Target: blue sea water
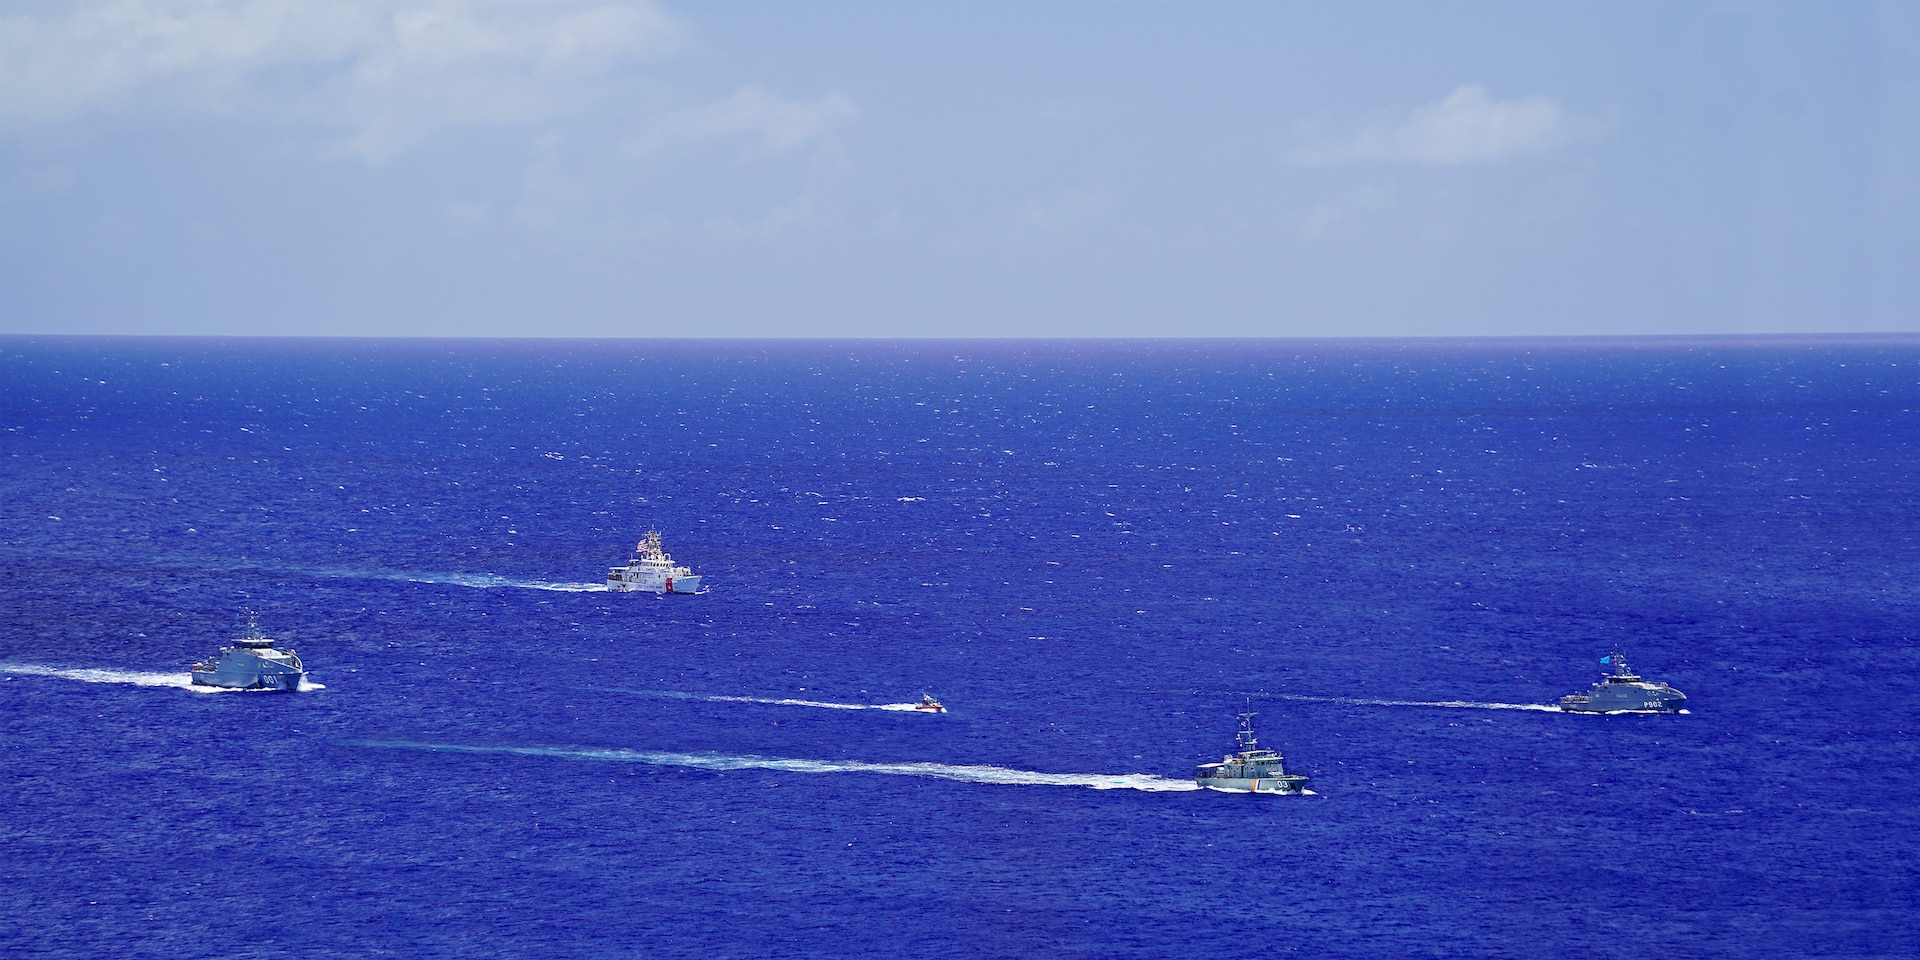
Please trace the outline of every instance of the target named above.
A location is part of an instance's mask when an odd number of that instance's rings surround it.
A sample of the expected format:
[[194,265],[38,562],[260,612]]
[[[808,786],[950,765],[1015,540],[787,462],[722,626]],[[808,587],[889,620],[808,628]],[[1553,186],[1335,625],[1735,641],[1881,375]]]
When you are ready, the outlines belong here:
[[[0,338],[0,950],[5,957],[1165,957],[1914,956],[1920,953],[1920,773],[1920,337],[1591,340],[1135,342],[520,342],[68,339]],[[190,691],[185,669],[231,637],[241,607],[304,656],[320,689],[289,695]],[[1263,798],[1188,789],[1192,767],[1227,751],[1245,703],[1317,795]],[[1580,716],[1534,708],[1594,683],[1613,648],[1691,697],[1687,716]],[[709,583],[709,594],[665,598],[592,589],[650,527]],[[898,709],[925,691],[947,702],[945,716]]]

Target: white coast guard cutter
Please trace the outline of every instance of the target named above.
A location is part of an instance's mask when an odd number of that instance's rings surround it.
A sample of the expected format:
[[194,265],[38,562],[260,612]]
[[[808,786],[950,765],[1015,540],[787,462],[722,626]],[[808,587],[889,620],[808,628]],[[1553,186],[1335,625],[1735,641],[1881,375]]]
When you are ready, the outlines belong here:
[[657,594],[702,594],[702,578],[693,574],[689,567],[675,565],[662,547],[658,531],[649,531],[636,547],[634,557],[623,567],[610,567],[607,577],[607,590],[618,592],[649,592]]

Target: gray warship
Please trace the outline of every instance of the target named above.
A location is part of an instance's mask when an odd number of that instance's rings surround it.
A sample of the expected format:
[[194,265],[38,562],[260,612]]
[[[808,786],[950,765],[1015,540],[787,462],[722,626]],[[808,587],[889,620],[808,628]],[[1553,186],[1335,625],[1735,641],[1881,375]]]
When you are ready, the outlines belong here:
[[261,634],[253,615],[249,612],[243,635],[205,661],[194,664],[191,670],[192,684],[239,689],[296,691],[306,675],[302,661],[292,649],[276,649],[273,641]]
[[1560,709],[1570,712],[1601,713],[1665,713],[1682,712],[1686,704],[1686,695],[1666,684],[1647,681],[1632,672],[1623,656],[1616,651],[1600,661],[1613,670],[1585,694],[1572,694],[1560,698]]
[[1195,772],[1195,781],[1201,787],[1218,791],[1303,795],[1308,776],[1285,773],[1282,755],[1277,751],[1258,748],[1252,724],[1253,713],[1250,709],[1239,714],[1241,727],[1236,734],[1237,752],[1224,757],[1222,761],[1199,765]]

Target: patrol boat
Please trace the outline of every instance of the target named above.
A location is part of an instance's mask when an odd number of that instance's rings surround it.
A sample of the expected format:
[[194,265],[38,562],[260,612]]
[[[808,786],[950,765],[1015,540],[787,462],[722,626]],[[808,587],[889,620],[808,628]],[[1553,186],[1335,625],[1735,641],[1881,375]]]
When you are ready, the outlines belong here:
[[702,578],[693,574],[689,567],[674,565],[670,557],[662,548],[658,531],[649,531],[636,547],[635,555],[626,566],[609,568],[606,590],[620,592],[649,592],[657,594],[696,594],[702,592]]
[[227,688],[288,691],[297,691],[306,675],[302,661],[292,649],[277,649],[272,640],[261,634],[253,615],[249,611],[244,634],[222,649],[217,656],[193,665],[191,669],[192,684]]
[[1285,773],[1282,755],[1277,751],[1258,748],[1252,724],[1254,713],[1250,709],[1239,714],[1241,727],[1236,734],[1237,752],[1224,757],[1221,762],[1203,764],[1196,767],[1195,780],[1200,787],[1220,791],[1301,795],[1307,792],[1305,788],[1308,776]]
[[1600,659],[1601,664],[1611,667],[1612,673],[1606,676],[1586,694],[1571,694],[1561,698],[1560,706],[1563,711],[1593,713],[1663,713],[1684,712],[1686,701],[1685,695],[1664,683],[1649,682],[1634,674],[1621,654],[1616,652]]
[[946,709],[940,702],[923,692],[922,700],[912,708],[917,711],[936,713],[945,713]]

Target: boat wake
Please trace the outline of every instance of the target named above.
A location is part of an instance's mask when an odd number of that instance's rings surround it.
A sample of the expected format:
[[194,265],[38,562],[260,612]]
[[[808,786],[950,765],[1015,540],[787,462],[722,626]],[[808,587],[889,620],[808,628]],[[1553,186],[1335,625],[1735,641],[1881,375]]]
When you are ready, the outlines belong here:
[[554,582],[516,579],[487,575],[420,573],[379,574],[382,578],[402,580],[410,582],[456,585],[482,589],[503,588],[533,589],[561,592],[603,592],[607,589],[604,583],[579,582]]
[[508,588],[513,589],[530,589],[563,592],[605,592],[605,583],[531,580],[483,574],[408,571],[374,568],[311,567],[281,568],[286,571],[327,578],[367,579],[451,585],[482,589]]
[[93,668],[60,668],[37,665],[8,663],[0,665],[0,673],[50,677],[93,683],[111,683],[150,687],[175,687],[199,693],[226,692],[226,688],[211,687],[193,684],[190,672],[165,673]]
[[914,702],[883,704],[863,704],[815,701],[800,699],[778,699],[737,696],[701,695],[670,691],[624,690],[623,692],[639,695],[706,702],[747,703],[843,710],[875,710],[895,712],[933,712],[919,710],[920,703]]
[[1284,700],[1374,706],[1405,706],[1442,708],[1540,711],[1558,713],[1564,712],[1557,706],[1544,704],[1519,704],[1471,701],[1408,701],[1402,700],[1275,694],[1271,698]]
[[974,783],[1088,788],[1097,790],[1126,789],[1150,792],[1179,792],[1200,790],[1196,783],[1144,774],[1054,774],[980,765],[949,765],[929,763],[875,763],[856,761],[828,761],[703,753],[685,753],[569,747],[525,747],[479,746],[400,741],[349,741],[350,745],[381,749],[415,750],[454,753],[520,755],[637,763],[715,771],[762,770],[810,774],[861,773],[921,777]]
[[[191,672],[166,673],[97,668],[62,668],[31,664],[0,663],[0,673],[58,678],[91,683],[106,683],[150,687],[169,687],[183,689],[196,693],[238,693],[263,691],[239,689],[193,684]],[[297,689],[302,692],[326,689],[325,685],[303,679]]]

